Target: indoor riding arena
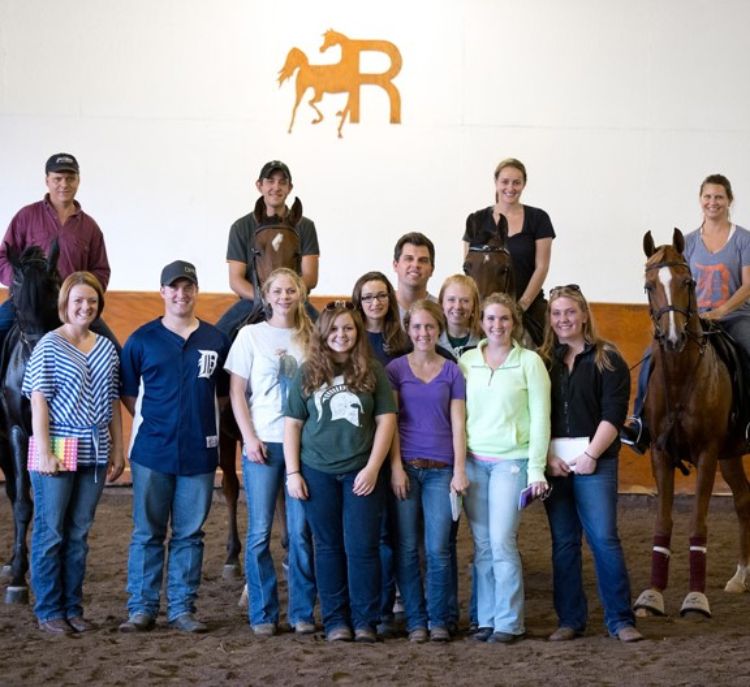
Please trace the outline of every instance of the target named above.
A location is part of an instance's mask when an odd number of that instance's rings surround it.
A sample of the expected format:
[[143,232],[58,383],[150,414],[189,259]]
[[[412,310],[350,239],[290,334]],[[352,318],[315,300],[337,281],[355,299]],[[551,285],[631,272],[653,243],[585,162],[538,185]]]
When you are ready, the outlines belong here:
[[[714,207],[704,199],[702,182],[710,174],[732,179],[725,213],[732,235],[750,222],[750,91],[744,65],[750,6],[741,0],[81,1],[59,6],[44,0],[0,0],[0,148],[6,169],[0,219],[8,242],[17,212],[53,192],[45,162],[59,150],[75,156],[76,202],[101,230],[110,272],[102,317],[121,345],[145,323],[165,314],[161,270],[174,260],[192,263],[198,275],[195,316],[213,325],[239,300],[226,245],[234,220],[254,211],[266,162],[287,171],[290,206],[296,196],[315,223],[319,261],[309,302],[319,313],[349,298],[359,276],[374,270],[384,273],[401,297],[394,245],[407,232],[421,232],[435,244],[427,292],[437,298],[445,278],[464,271],[466,215],[486,206],[502,207],[497,163],[508,158],[523,160],[523,202],[546,211],[554,228],[544,259],[543,291],[549,297],[558,284],[585,293],[600,336],[616,346],[630,369],[630,415],[642,360],[648,348],[667,346],[656,355],[647,404],[653,388],[672,388],[666,358],[678,346],[668,341],[682,319],[698,321],[702,277],[685,272],[686,307],[670,302],[666,260],[654,267],[645,233],[651,230],[656,245],[672,244],[675,226],[685,235],[707,229]],[[655,584],[654,562],[662,554],[669,571],[663,615],[636,612],[643,639],[635,644],[608,635],[591,551],[583,542],[583,577],[589,610],[585,630],[574,641],[548,641],[559,624],[553,603],[552,535],[543,503],[534,502],[521,513],[517,539],[523,565],[526,629],[522,642],[476,642],[469,630],[473,540],[466,512],[460,515],[457,538],[459,627],[449,643],[408,641],[403,615],[396,613],[398,633],[366,643],[327,640],[318,605],[315,632],[300,634],[287,626],[287,567],[278,513],[269,545],[279,583],[281,618],[275,636],[260,636],[239,604],[245,583],[246,490],[239,490],[240,574],[230,574],[226,567],[229,515],[218,469],[205,531],[203,561],[196,615],[209,627],[207,633],[180,632],[167,621],[164,598],[155,626],[150,632],[121,632],[121,622],[128,620],[128,555],[133,531],[133,476],[128,462],[120,476],[104,487],[89,536],[82,604],[95,629],[54,635],[40,630],[30,586],[28,603],[8,603],[9,565],[0,579],[0,685],[212,685],[424,684],[569,685],[749,685],[750,570],[731,593],[724,590],[741,563],[746,543],[730,486],[717,468],[704,529],[693,503],[709,477],[674,469],[674,528],[667,548],[657,546],[655,524],[660,503],[650,450],[641,455],[622,444],[619,454],[617,519],[634,603]],[[665,422],[679,425],[712,384],[690,384],[693,367],[672,397]],[[2,470],[0,564],[11,564],[15,517],[9,496],[17,488]],[[680,613],[687,592],[694,592],[698,554],[710,611]],[[741,311],[750,296],[750,256],[735,287],[746,298],[726,301]],[[667,432],[652,434],[657,459],[674,445]],[[0,302],[8,300],[7,259],[0,255]],[[126,450],[131,438],[132,416],[122,407]],[[718,461],[734,459],[750,475],[750,458],[718,454]],[[668,301],[656,302],[649,280],[665,288]],[[4,425],[0,451],[11,451]],[[83,255],[94,250],[88,243],[74,246]],[[241,486],[242,455],[234,460]]]

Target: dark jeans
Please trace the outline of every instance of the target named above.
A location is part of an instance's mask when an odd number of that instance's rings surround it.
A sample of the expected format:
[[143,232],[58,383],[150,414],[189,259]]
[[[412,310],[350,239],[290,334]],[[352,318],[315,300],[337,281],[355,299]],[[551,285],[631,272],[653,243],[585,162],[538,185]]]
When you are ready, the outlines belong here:
[[352,626],[356,629],[375,629],[380,613],[380,562],[379,555],[380,521],[384,498],[384,484],[382,472],[374,491],[367,496],[356,496],[351,489],[359,470],[341,474],[328,474],[303,464],[302,473],[309,489],[309,499],[303,502],[307,519],[313,532],[315,567],[323,623],[326,632],[344,626]]

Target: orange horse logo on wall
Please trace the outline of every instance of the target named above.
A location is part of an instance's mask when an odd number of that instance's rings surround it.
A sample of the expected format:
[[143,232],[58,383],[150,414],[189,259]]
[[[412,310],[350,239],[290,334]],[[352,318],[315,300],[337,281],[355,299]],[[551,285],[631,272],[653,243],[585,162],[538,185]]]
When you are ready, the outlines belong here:
[[[392,43],[385,40],[372,40],[352,39],[331,29],[323,33],[324,41],[320,48],[320,53],[335,45],[341,45],[341,61],[334,64],[310,65],[306,54],[296,47],[289,51],[284,65],[279,72],[278,81],[280,86],[297,71],[296,84],[296,96],[288,131],[292,131],[298,106],[307,90],[312,87],[314,93],[312,99],[308,101],[316,114],[313,124],[319,123],[325,118],[317,106],[325,93],[348,93],[346,106],[335,114],[340,118],[337,137],[342,138],[342,128],[348,116],[351,123],[360,123],[360,87],[364,85],[375,85],[384,89],[389,97],[391,123],[400,123],[401,107],[400,93],[392,81],[400,71],[402,64],[401,51]],[[382,73],[360,73],[360,54],[363,50],[385,53],[390,58],[390,68]]]

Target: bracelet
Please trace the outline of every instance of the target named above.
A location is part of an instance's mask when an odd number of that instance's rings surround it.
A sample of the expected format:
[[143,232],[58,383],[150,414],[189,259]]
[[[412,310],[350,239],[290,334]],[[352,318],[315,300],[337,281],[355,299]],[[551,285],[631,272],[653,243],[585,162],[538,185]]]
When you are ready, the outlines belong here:
[[587,450],[584,450],[584,455],[595,461],[599,460],[588,452]]
[[289,472],[285,475],[288,477],[292,475],[299,474],[301,474],[300,473],[299,469],[298,471]]

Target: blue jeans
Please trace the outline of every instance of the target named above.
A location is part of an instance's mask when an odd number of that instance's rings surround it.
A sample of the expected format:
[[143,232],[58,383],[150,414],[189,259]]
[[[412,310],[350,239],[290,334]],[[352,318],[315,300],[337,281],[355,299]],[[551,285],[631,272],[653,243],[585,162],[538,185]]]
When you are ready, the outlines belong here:
[[554,603],[561,627],[569,627],[581,633],[585,630],[587,618],[587,604],[582,575],[582,533],[584,531],[593,556],[597,578],[598,593],[603,606],[605,624],[610,634],[615,635],[622,627],[635,624],[631,603],[630,585],[622,548],[617,530],[617,482],[618,458],[599,459],[595,473],[591,475],[572,475],[566,478],[550,478],[554,489],[545,502],[552,537],[553,559]]
[[[253,311],[255,302],[254,300],[241,298],[231,306],[221,317],[217,322],[215,326],[226,335],[232,339],[236,334],[245,321]],[[313,322],[317,321],[318,315],[317,310],[306,300],[305,307],[307,312]]]
[[517,545],[517,535],[520,518],[518,507],[519,494],[527,485],[527,460],[500,460],[496,462],[479,461],[469,458],[467,462],[467,476],[471,483],[465,503],[474,541],[475,552],[474,557],[477,585],[477,602],[478,622],[480,627],[491,627],[495,631],[517,635],[524,634],[524,593],[522,563]]
[[[380,623],[393,623],[394,619],[393,609],[396,597],[395,562],[394,563],[395,553],[394,549],[397,537],[397,521],[396,504],[390,494],[386,494],[385,503],[381,515],[379,552],[381,572],[380,617]],[[390,470],[387,465],[383,467],[385,491],[389,493],[390,475]]]
[[313,533],[315,566],[323,622],[326,632],[342,626],[352,626],[356,629],[374,629],[379,619],[380,581],[379,541],[381,511],[384,499],[384,480],[381,472],[375,490],[367,496],[357,496],[352,491],[354,480],[359,471],[337,474],[324,473],[302,463],[302,473],[308,487],[309,497],[303,504],[307,518]]
[[34,498],[34,519],[31,550],[31,581],[35,596],[34,612],[39,621],[83,616],[82,593],[88,549],[87,538],[106,479],[106,472],[103,468],[81,467],[75,472],[63,472],[53,476],[42,475],[38,472],[30,472]]
[[[428,469],[412,467],[406,461],[405,470],[409,479],[409,489],[407,499],[397,501],[398,517],[398,539],[396,558],[397,579],[404,603],[407,631],[428,626],[432,629],[447,627],[452,585],[452,575],[450,549],[450,539],[452,520],[449,494],[452,475],[451,467]],[[424,531],[424,545],[426,564],[426,602],[421,577],[419,556],[420,536]]]
[[[279,605],[276,574],[270,550],[271,533],[277,498],[285,479],[283,444],[267,442],[266,447],[267,456],[265,464],[254,463],[243,457],[243,481],[247,499],[248,522],[245,553],[245,564],[249,598],[248,614],[250,625],[279,623]],[[302,501],[286,496],[286,518],[289,541],[288,602],[288,620],[291,625],[301,622],[314,622],[314,607],[316,595],[312,540],[311,533],[306,521]]]
[[167,563],[167,618],[170,622],[182,614],[194,611],[201,575],[203,552],[203,526],[211,506],[214,472],[187,476],[161,473],[131,461],[133,492],[133,519],[134,527],[129,551],[127,591],[129,595],[128,614],[145,613],[155,618],[158,614],[163,575],[165,544],[168,526],[171,518],[171,536],[168,544]]

